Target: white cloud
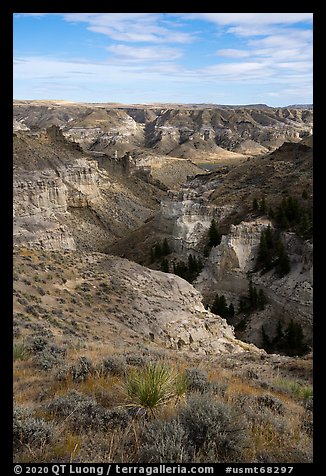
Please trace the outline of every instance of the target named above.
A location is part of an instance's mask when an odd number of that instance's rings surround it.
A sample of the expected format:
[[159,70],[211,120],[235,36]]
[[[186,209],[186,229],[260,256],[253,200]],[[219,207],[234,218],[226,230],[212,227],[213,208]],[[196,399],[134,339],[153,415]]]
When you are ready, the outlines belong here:
[[180,58],[183,54],[178,50],[170,48],[154,47],[133,47],[121,44],[118,44],[107,47],[107,49],[115,55],[119,59],[129,61],[171,61]]
[[178,43],[188,43],[193,40],[192,36],[188,33],[176,30],[172,28],[167,28],[160,25],[161,14],[153,13],[71,13],[63,15],[65,20],[71,22],[84,22],[88,24],[87,28],[91,31],[104,34],[117,41],[136,42],[144,42],[161,43],[165,42]]
[[294,24],[305,21],[312,21],[313,15],[312,13],[187,13],[180,15],[186,19],[200,19],[209,21],[217,24],[226,26],[229,25],[265,25]]
[[234,49],[221,49],[216,52],[217,55],[222,57],[237,58],[244,58],[250,56],[250,52],[246,50]]
[[180,14],[184,19],[203,20],[208,21],[215,24],[219,27],[224,29],[228,33],[243,37],[251,37],[263,35],[264,36],[276,33],[286,27],[298,25],[296,24],[304,22],[312,23],[313,17],[313,13],[187,13],[185,14]]

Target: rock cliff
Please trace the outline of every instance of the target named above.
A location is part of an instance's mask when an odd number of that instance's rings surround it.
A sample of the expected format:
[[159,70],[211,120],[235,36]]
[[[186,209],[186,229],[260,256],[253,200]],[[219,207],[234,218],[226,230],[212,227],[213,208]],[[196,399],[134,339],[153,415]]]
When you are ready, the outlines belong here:
[[44,132],[17,132],[14,137],[14,243],[16,238],[20,244],[28,244],[48,249],[85,249],[100,250],[111,241],[124,234],[126,230],[137,227],[150,217],[158,206],[159,200],[164,192],[156,186],[123,172],[122,167],[120,174],[111,174],[104,168],[100,166],[101,162],[86,154],[79,146],[65,139],[59,128],[52,128]]
[[139,106],[95,105],[73,103],[68,105],[48,101],[48,104],[29,101],[14,101],[15,128],[44,128],[54,125],[59,126],[66,137],[76,140],[84,147],[91,150],[105,152],[112,155],[117,154],[120,158],[128,151],[153,151],[157,154],[169,155],[183,158],[201,160],[204,153],[214,159],[224,157],[227,151],[230,157],[236,152],[239,156],[261,154],[279,147],[284,141],[297,142],[303,137],[312,133],[313,112],[310,107],[305,109],[289,108],[271,108],[255,106],[246,107],[234,106],[209,106],[175,105]]

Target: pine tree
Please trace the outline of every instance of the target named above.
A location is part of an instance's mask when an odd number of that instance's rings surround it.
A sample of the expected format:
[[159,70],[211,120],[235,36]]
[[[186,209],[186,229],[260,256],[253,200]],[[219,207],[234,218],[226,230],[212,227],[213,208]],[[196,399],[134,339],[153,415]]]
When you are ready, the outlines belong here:
[[264,230],[262,230],[261,234],[259,247],[258,252],[258,261],[263,267],[268,269],[272,264],[272,257],[273,253],[274,241],[273,235],[270,225]]
[[263,290],[264,289],[259,289],[257,299],[257,307],[259,310],[263,310],[264,309],[267,302],[267,299],[265,294]]
[[280,207],[278,207],[277,215],[277,219],[281,228],[281,229],[286,230],[289,228],[289,223],[288,218],[287,218],[285,209],[286,205],[284,205],[284,198]]
[[168,273],[169,273],[169,264],[167,259],[165,257],[161,262],[161,271]]
[[261,213],[264,214],[265,214],[267,210],[267,206],[266,202],[265,197],[262,197],[260,202],[260,206],[259,208]]
[[171,251],[167,240],[166,237],[163,241],[162,246],[162,255],[165,256],[171,253]]
[[286,350],[289,355],[301,355],[307,351],[307,347],[304,341],[304,337],[302,327],[300,324],[296,323],[292,320],[291,320],[285,332],[285,342]]
[[253,285],[251,279],[249,282],[249,295],[250,309],[253,310],[257,309],[258,300],[258,296],[256,288]]
[[211,308],[211,312],[215,314],[218,314],[219,312],[219,296],[220,295],[216,294],[214,301]]
[[269,206],[268,211],[268,217],[272,219],[273,219],[275,215],[274,212],[274,211],[271,206]]
[[272,230],[270,225],[269,224],[265,230],[265,234],[266,244],[268,249],[272,249],[274,244],[274,242]]
[[221,236],[218,230],[218,228],[215,220],[213,219],[212,218],[211,224],[209,228],[208,234],[209,240],[209,245],[210,247],[214,247],[220,244],[221,240]]
[[282,341],[284,337],[284,332],[283,332],[281,320],[279,318],[276,331],[275,342],[278,344],[280,344]]
[[264,326],[262,325],[261,329],[262,339],[262,344],[264,349],[268,352],[270,352],[272,347],[271,341],[266,333]]
[[228,317],[229,313],[229,310],[227,305],[226,300],[224,295],[218,296],[220,295],[216,294],[211,310],[212,313],[219,315],[224,318]]
[[235,310],[234,307],[232,303],[230,303],[228,310],[228,316],[231,318],[233,318],[235,314]]
[[220,308],[220,313],[221,317],[227,317],[228,313],[228,308],[225,297],[223,294],[220,298],[219,306]]
[[278,259],[276,270],[279,277],[282,277],[289,273],[291,268],[290,265],[290,260],[284,245],[282,241],[280,240],[279,240],[276,247]]
[[252,207],[254,211],[258,211],[259,207],[257,198],[254,198],[253,201]]
[[308,193],[306,189],[304,189],[302,193],[302,198],[305,200],[309,199],[308,198]]
[[154,247],[154,252],[155,258],[160,258],[162,255],[162,248],[160,243],[156,243]]

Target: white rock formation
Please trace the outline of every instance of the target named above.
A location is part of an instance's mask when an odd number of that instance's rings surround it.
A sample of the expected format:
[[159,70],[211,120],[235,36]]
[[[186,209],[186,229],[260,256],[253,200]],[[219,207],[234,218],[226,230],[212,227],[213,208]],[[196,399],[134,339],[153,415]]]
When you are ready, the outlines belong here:
[[26,172],[18,174],[13,184],[14,242],[21,245],[29,245],[46,249],[67,249],[72,250],[76,248],[74,238],[60,219],[64,215],[69,214],[68,207],[87,207],[90,202],[98,199],[100,195],[98,187],[98,175],[97,162],[79,159],[72,163],[58,168],[54,170],[48,169],[36,172]]

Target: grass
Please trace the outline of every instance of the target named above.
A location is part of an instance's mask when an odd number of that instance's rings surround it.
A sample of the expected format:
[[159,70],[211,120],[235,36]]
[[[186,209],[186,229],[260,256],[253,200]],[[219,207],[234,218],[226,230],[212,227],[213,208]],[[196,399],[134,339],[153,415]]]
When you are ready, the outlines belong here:
[[273,385],[280,390],[290,394],[294,397],[300,399],[305,400],[312,396],[313,396],[313,390],[312,386],[304,385],[295,380],[287,378],[277,378],[273,380]]
[[[75,382],[70,378],[62,382],[54,381],[52,372],[35,374],[32,361],[17,361],[14,366],[16,375],[15,392],[21,395],[16,402],[34,409],[34,417],[43,419],[52,423],[55,427],[57,438],[41,450],[33,449],[33,453],[23,446],[17,456],[17,460],[27,462],[45,462],[52,459],[60,462],[75,461],[100,462],[101,458],[111,462],[123,461],[129,463],[139,463],[145,446],[148,451],[158,451],[162,446],[157,442],[158,449],[153,448],[146,435],[148,425],[152,422],[156,422],[163,433],[174,439],[178,436],[177,429],[169,422],[178,420],[183,411],[189,404],[192,395],[197,395],[201,398],[198,392],[192,393],[183,370],[186,364],[180,356],[174,356],[169,359],[155,361],[135,367],[129,366],[126,375],[105,375],[100,372],[90,374],[83,382]],[[205,390],[202,397],[208,401],[212,407],[219,406],[231,414],[241,416],[246,423],[250,444],[237,450],[237,462],[301,462],[308,462],[311,454],[311,438],[300,428],[306,411],[301,398],[308,386],[299,385],[294,379],[273,379],[274,386],[267,390],[260,389],[256,381],[245,380],[235,375],[233,371],[209,365],[209,380],[226,386],[226,392],[217,394]],[[114,412],[124,408],[144,409],[142,412],[132,412],[132,420],[124,427],[118,421],[110,431],[105,433],[95,428],[75,430],[68,425],[69,421],[62,421],[55,415],[47,414],[46,405],[59,396],[64,396],[74,388],[83,395],[94,398],[99,406]],[[270,395],[281,399],[286,410],[282,415],[268,408],[258,408],[257,399],[266,392]],[[103,355],[107,355],[105,346],[99,344],[88,351],[94,365],[103,359]],[[191,461],[196,462],[206,461],[207,455],[198,453]],[[180,445],[190,451],[189,443],[180,434]],[[45,398],[39,403],[38,395],[40,387],[45,390]],[[229,462],[236,462],[231,454],[224,457]],[[198,361],[201,370],[207,368],[204,361]],[[205,413],[208,423],[212,420],[209,411]],[[70,353],[77,359],[77,351],[74,347]],[[195,415],[188,411],[187,421]],[[280,384],[283,384],[284,392],[280,392]],[[198,415],[202,409],[198,403]],[[205,450],[210,452],[208,444]],[[151,456],[155,463],[155,454]],[[288,455],[284,447],[289,449]]]
[[21,360],[26,360],[28,357],[28,352],[26,348],[25,343],[24,341],[18,341],[13,343],[13,359],[14,361]]
[[153,414],[156,409],[161,405],[165,404],[174,397],[180,397],[185,393],[186,387],[186,381],[179,377],[178,374],[164,363],[150,363],[144,368],[132,370],[126,377],[124,386],[130,406],[139,407],[149,411]]

